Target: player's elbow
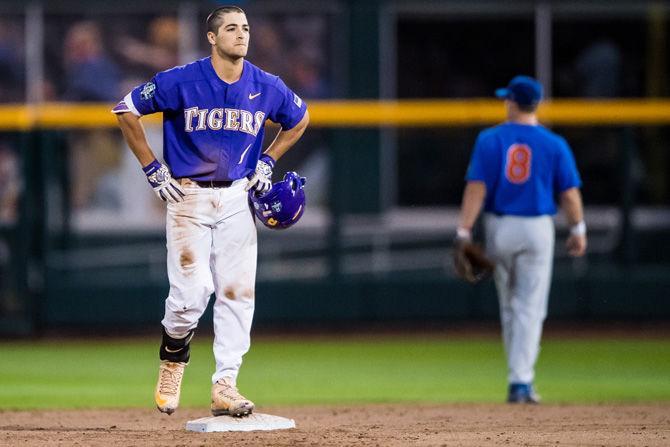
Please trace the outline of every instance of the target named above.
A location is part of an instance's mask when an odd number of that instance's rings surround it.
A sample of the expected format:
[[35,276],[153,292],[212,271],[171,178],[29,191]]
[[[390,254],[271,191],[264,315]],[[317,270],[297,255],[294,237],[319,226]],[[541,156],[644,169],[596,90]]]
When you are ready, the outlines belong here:
[[[560,194],[560,205],[562,209],[570,215],[575,214],[579,216],[582,212],[583,205],[580,190],[576,187],[567,189]],[[577,220],[582,219],[578,216],[572,220]]]
[[306,109],[304,116],[303,117],[296,127],[303,131],[306,129],[309,123],[310,119],[309,113]]
[[573,187],[562,192],[560,195],[561,202],[576,203],[578,202],[581,203],[581,194],[579,188]]
[[139,122],[139,117],[138,117],[132,113],[128,112],[124,112],[120,113],[116,113],[117,122],[121,128],[128,128]]
[[117,119],[117,122],[121,125],[122,123],[126,122],[128,114],[129,115],[131,114],[128,112],[122,112],[120,113],[116,113],[114,114]]

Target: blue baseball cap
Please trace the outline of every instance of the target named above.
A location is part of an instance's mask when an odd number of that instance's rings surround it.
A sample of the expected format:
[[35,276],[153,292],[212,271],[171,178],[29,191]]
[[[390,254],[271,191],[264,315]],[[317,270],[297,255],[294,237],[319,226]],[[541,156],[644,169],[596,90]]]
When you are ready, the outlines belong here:
[[495,91],[495,96],[502,99],[508,99],[522,105],[537,105],[543,97],[543,88],[539,81],[531,77],[520,75],[513,78],[505,88],[500,88]]

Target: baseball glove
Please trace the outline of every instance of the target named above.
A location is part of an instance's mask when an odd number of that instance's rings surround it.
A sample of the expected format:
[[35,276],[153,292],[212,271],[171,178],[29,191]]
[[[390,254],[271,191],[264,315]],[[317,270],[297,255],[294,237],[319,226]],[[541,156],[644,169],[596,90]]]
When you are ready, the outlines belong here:
[[454,253],[454,263],[456,275],[470,283],[475,284],[491,276],[494,268],[494,264],[491,260],[487,258],[484,252],[480,246],[469,241],[457,241]]

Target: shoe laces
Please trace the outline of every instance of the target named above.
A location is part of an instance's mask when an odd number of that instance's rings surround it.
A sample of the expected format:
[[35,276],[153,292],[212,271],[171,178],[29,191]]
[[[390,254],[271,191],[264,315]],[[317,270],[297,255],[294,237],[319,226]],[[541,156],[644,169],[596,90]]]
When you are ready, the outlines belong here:
[[160,371],[160,382],[159,391],[163,394],[167,394],[176,395],[179,388],[180,384],[183,374],[183,369],[179,368],[174,369],[167,367],[163,367]]
[[218,395],[230,400],[248,400],[242,396],[239,392],[236,387],[222,380],[217,382],[219,386],[216,391]]

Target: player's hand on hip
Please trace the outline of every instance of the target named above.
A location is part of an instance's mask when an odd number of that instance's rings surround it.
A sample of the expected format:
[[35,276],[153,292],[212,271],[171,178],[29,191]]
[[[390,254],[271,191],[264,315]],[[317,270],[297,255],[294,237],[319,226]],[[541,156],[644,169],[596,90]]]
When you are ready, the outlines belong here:
[[263,155],[259,160],[256,167],[255,172],[250,178],[245,190],[248,191],[253,189],[260,194],[267,192],[272,188],[272,175],[275,162],[269,155]]
[[162,200],[171,203],[176,203],[184,201],[185,193],[179,184],[171,175],[167,166],[155,160],[145,167],[143,169],[149,183],[158,197]]
[[566,242],[566,246],[569,254],[574,257],[580,257],[584,255],[587,247],[587,242],[586,235],[579,235],[571,234],[568,238]]

